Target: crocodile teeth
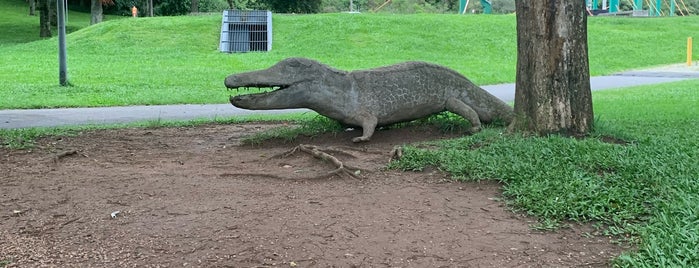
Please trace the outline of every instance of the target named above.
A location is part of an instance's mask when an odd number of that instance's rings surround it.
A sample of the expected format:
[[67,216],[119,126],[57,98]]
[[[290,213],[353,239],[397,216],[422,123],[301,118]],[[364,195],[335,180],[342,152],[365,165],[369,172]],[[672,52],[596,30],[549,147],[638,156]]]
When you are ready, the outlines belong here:
[[231,90],[242,91],[240,90],[247,91],[253,90],[257,91],[264,92],[269,92],[279,90],[283,88],[282,86],[269,86],[265,87],[247,86],[239,86],[241,87],[230,88],[226,88],[230,91]]

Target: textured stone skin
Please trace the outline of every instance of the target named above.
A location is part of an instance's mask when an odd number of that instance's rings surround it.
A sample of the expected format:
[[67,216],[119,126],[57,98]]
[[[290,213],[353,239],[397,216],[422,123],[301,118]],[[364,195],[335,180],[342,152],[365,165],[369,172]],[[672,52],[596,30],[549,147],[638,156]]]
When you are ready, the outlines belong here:
[[363,136],[352,138],[354,142],[368,141],[377,126],[414,120],[444,111],[450,111],[463,117],[471,123],[473,132],[479,131],[482,123],[490,123],[497,119],[509,124],[513,118],[513,109],[501,100],[479,87],[457,72],[442,66],[423,62],[407,62],[367,70],[347,71],[338,70],[313,60],[302,58],[288,58],[267,69],[230,75],[225,80],[226,87],[230,89],[245,87],[280,87],[271,92],[232,96],[229,101],[236,107],[255,110],[278,109],[307,108],[347,125],[363,127]]

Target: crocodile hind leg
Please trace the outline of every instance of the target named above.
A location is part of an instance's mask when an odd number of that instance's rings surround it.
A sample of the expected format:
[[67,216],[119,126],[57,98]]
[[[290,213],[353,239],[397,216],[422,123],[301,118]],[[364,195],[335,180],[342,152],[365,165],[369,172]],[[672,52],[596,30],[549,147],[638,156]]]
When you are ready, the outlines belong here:
[[362,142],[369,141],[374,132],[377,125],[378,119],[373,115],[369,113],[361,113],[359,121],[361,122],[361,126],[363,131],[362,136],[353,138],[352,141],[356,143],[358,142]]
[[455,98],[449,98],[446,103],[446,109],[451,112],[455,113],[463,117],[468,120],[471,124],[470,132],[473,133],[479,132],[481,129],[481,123],[478,114],[469,106],[462,101]]

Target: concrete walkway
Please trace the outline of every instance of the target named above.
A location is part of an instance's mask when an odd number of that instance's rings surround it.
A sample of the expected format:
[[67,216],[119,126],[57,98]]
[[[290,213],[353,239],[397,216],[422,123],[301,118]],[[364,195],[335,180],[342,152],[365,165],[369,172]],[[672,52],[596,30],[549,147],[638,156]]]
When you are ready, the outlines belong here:
[[[19,110],[0,110],[0,129],[9,129],[41,127],[111,124],[161,120],[169,121],[176,120],[210,119],[259,114],[272,114],[310,111],[305,109],[254,111],[240,109],[228,104],[212,104],[208,105],[177,105],[112,107],[90,108],[33,109]],[[699,68],[678,65],[674,67],[664,67],[657,69],[627,72],[609,76],[591,77],[591,83],[592,90],[599,90],[671,82],[694,78],[699,78]],[[486,90],[505,101],[510,102],[514,100],[515,84],[501,84],[497,85],[483,86]]]

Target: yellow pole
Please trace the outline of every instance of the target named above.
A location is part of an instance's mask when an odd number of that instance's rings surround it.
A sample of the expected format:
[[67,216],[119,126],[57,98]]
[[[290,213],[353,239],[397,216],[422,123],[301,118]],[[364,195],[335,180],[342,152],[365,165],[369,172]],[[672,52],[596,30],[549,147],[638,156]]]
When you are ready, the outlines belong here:
[[687,66],[691,66],[692,64],[692,37],[688,37],[687,42]]

